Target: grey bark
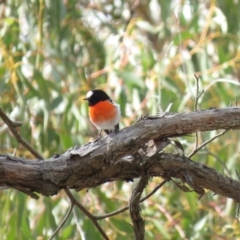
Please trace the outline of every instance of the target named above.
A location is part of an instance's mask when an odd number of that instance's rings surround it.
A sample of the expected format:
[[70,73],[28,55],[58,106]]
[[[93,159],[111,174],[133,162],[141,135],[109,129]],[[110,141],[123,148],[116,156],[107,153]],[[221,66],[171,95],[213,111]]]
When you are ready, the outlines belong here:
[[[80,190],[95,187],[109,181],[128,181],[142,176],[147,177],[161,177],[167,179],[178,178],[189,185],[200,195],[204,194],[204,188],[209,189],[215,193],[231,198],[239,202],[240,183],[235,180],[217,173],[215,170],[202,164],[195,162],[180,154],[166,153],[158,150],[167,142],[166,138],[185,135],[193,133],[197,131],[209,131],[219,129],[240,129],[240,107],[232,107],[224,109],[212,109],[187,113],[169,114],[163,116],[145,117],[132,126],[121,130],[120,132],[111,134],[97,141],[78,147],[73,148],[62,154],[45,160],[31,160],[23,159],[7,156],[0,156],[0,185],[12,187],[24,192],[34,197],[31,193],[35,192],[48,196],[56,194],[62,189],[69,188]],[[154,146],[150,147],[146,144],[153,139]]]

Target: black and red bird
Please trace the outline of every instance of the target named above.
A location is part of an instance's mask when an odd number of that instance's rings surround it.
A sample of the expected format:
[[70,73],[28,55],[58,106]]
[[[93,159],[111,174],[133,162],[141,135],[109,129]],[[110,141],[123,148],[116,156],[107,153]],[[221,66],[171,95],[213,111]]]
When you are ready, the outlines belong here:
[[100,131],[100,136],[101,134],[102,129],[103,130],[108,134],[114,131],[118,131],[119,129],[119,123],[121,115],[120,108],[118,104],[114,103],[111,99],[103,90],[96,89],[88,92],[85,99],[83,100],[88,100],[89,110],[89,117],[91,121]]

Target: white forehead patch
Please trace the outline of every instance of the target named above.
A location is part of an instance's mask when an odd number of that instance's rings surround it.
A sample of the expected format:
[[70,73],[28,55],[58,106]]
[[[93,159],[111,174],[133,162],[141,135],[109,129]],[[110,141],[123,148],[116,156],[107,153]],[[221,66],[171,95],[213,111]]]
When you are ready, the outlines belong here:
[[89,98],[93,95],[93,91],[89,91],[86,96],[88,98]]

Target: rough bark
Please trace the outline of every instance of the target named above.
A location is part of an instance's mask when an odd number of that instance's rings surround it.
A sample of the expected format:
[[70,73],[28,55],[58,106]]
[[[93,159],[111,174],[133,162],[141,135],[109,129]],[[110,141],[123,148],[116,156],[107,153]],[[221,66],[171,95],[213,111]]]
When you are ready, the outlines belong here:
[[145,223],[140,213],[140,206],[139,204],[142,193],[147,185],[148,181],[148,179],[145,175],[144,177],[140,177],[140,179],[138,183],[133,190],[132,193],[129,203],[129,208],[131,219],[132,219],[134,232],[135,240],[144,240],[145,232]]
[[[78,191],[87,188],[95,187],[106,182],[122,180],[131,180],[141,176],[150,177],[157,176],[169,179],[173,177],[178,178],[192,187],[195,191],[201,195],[204,193],[204,188],[210,189],[215,193],[231,198],[239,202],[239,197],[240,183],[230,178],[222,176],[213,169],[193,161],[182,155],[169,153],[159,152],[163,147],[166,142],[167,137],[177,136],[189,134],[199,131],[209,131],[219,129],[240,129],[240,108],[234,107],[225,109],[212,109],[188,113],[172,114],[168,114],[164,116],[145,117],[131,127],[125,128],[118,132],[105,137],[100,140],[78,147],[69,150],[61,155],[50,158],[43,161],[39,160],[28,160],[7,156],[0,156],[0,185],[6,185],[18,189],[31,195],[31,192],[36,192],[47,196],[57,194],[61,189],[69,187]],[[155,142],[155,149],[147,147],[147,152],[143,145],[153,139]]]

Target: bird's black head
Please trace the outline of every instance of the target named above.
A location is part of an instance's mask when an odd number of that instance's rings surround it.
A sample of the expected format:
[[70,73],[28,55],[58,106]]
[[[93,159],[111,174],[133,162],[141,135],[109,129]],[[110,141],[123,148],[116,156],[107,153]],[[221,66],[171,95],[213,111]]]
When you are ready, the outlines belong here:
[[101,101],[110,100],[111,100],[109,96],[103,91],[98,89],[94,89],[96,90],[92,90],[87,93],[86,98],[84,98],[84,100],[88,100],[89,107],[90,106],[92,106]]

